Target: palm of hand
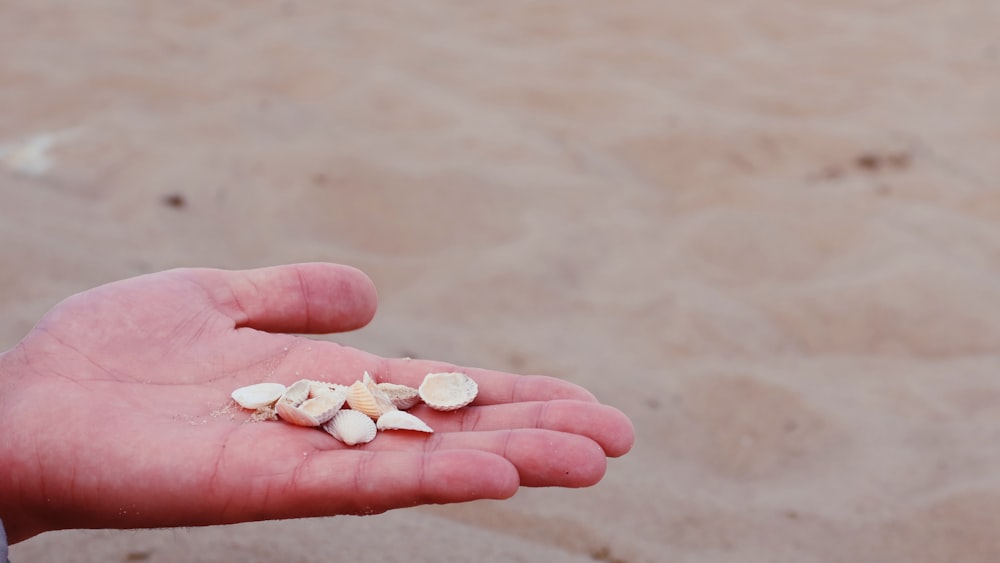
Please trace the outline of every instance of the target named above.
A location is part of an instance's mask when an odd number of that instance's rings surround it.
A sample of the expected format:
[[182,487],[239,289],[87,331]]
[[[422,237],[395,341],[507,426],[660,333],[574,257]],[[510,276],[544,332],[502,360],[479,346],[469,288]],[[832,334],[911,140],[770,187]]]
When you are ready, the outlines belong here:
[[0,448],[11,490],[0,491],[2,514],[14,542],[47,529],[74,527],[134,527],[217,524],[263,519],[353,513],[373,513],[404,506],[512,496],[518,486],[586,486],[602,478],[606,456],[626,453],[633,439],[631,426],[621,413],[596,403],[586,391],[556,379],[467,370],[481,385],[476,404],[456,413],[414,410],[437,431],[432,436],[385,432],[365,447],[347,448],[321,431],[273,423],[248,423],[245,413],[222,410],[234,388],[266,379],[286,383],[305,377],[350,383],[366,369],[379,379],[415,385],[426,372],[451,369],[433,362],[382,359],[358,350],[284,334],[334,332],[364,326],[374,313],[375,297],[369,281],[356,270],[322,263],[247,271],[177,270],[110,284],[70,298],[52,310],[20,344],[0,358],[0,402],[5,427]]

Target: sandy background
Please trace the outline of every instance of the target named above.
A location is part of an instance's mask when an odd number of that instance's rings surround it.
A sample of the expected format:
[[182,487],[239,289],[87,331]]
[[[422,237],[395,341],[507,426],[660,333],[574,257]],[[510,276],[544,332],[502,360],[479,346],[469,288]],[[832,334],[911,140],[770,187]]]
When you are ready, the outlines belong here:
[[12,547],[14,561],[398,561],[998,561],[1000,551],[1000,4],[992,0],[939,1],[495,2],[48,2],[7,0],[0,3],[0,291],[0,348],[10,347],[54,302],[98,283],[177,266],[251,267],[303,260],[343,261],[368,271],[380,289],[381,309],[372,326],[336,340],[387,355],[423,357],[571,379],[629,414],[637,425],[638,445],[595,488],[524,490],[510,501],[410,509],[368,518],[344,517],[184,530],[51,532]]

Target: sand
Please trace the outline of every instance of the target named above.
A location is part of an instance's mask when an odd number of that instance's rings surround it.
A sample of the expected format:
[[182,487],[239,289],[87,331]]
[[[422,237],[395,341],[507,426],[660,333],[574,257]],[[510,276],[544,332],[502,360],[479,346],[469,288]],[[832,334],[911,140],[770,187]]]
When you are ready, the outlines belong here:
[[569,379],[629,414],[638,428],[637,446],[592,489],[525,489],[509,501],[409,509],[378,515],[155,531],[70,531],[47,533],[12,547],[14,561],[327,561],[331,556],[368,561],[1000,561],[1000,185],[1000,5],[993,1],[827,2],[426,2],[45,2],[10,0],[0,19],[0,233],[7,242],[0,249],[0,347],[10,347],[60,298],[103,282],[177,266],[243,268],[306,260],[341,261],[367,270],[379,287],[382,308],[369,328],[329,338],[385,355],[419,357]]

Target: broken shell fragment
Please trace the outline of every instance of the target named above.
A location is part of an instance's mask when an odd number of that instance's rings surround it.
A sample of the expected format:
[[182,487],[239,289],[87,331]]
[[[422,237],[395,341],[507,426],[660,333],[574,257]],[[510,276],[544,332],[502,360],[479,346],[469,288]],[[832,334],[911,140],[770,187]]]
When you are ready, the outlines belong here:
[[344,409],[339,412],[328,422],[321,427],[335,438],[349,446],[370,442],[377,433],[376,423],[367,415],[360,411]]
[[254,410],[266,407],[276,402],[285,392],[286,388],[283,384],[277,383],[260,383],[235,389],[231,394],[232,399],[242,407],[246,409]]
[[430,433],[434,431],[423,421],[411,414],[400,410],[395,410],[384,414],[377,420],[376,425],[379,430],[409,430]]
[[377,383],[378,389],[382,391],[390,400],[397,409],[404,410],[408,409],[420,402],[420,397],[417,389],[405,385],[390,383]]
[[455,410],[471,403],[478,394],[478,384],[466,374],[455,372],[451,373],[435,373],[427,374],[418,390],[420,396],[424,403],[436,410],[443,411]]

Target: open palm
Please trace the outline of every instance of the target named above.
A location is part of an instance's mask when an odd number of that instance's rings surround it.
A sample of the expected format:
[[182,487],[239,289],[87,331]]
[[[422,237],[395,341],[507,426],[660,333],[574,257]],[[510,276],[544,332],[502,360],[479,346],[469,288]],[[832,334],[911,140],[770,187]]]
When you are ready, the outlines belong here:
[[[514,375],[417,360],[385,359],[359,350],[288,333],[333,333],[363,327],[373,316],[377,300],[370,280],[356,269],[329,264],[302,264],[237,272],[201,269],[174,270],[108,284],[69,298],[50,311],[17,346],[0,357],[0,514],[14,543],[49,529],[84,527],[120,528],[220,524],[255,520],[339,514],[370,514],[404,506],[509,497],[521,486],[588,486],[604,475],[607,457],[625,454],[634,442],[631,424],[618,410],[598,404],[590,393],[570,383],[547,377]],[[368,370],[377,380],[417,385],[427,372],[462,370],[478,381],[480,393],[474,404],[454,413],[442,413],[419,406],[412,411],[435,428],[435,433],[385,432],[365,446],[347,447],[322,431],[271,422],[254,423],[228,400],[232,389],[264,380],[289,384],[302,377],[350,384]]]

